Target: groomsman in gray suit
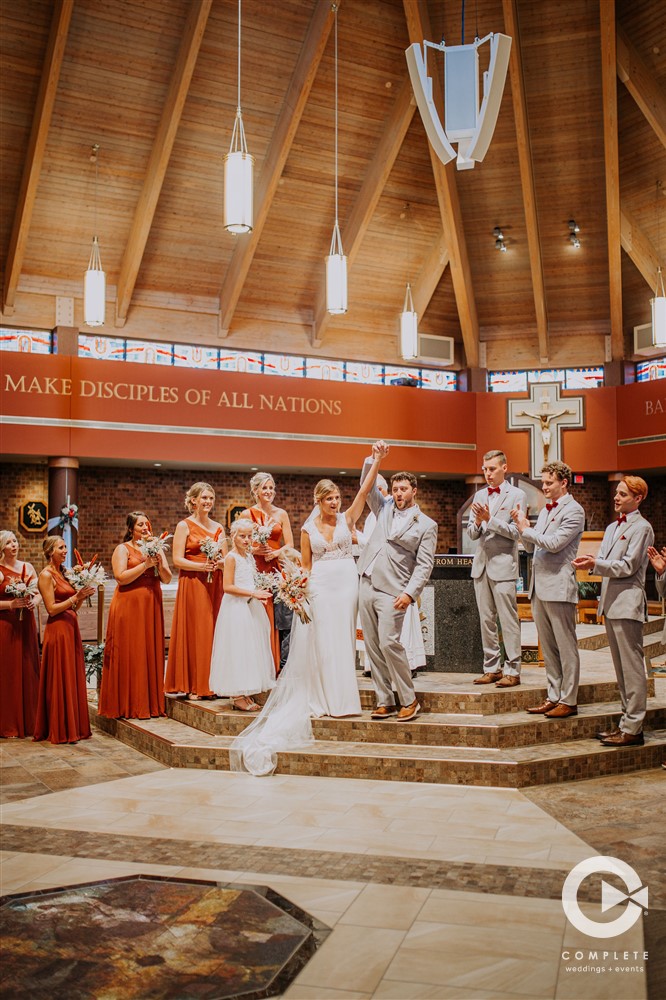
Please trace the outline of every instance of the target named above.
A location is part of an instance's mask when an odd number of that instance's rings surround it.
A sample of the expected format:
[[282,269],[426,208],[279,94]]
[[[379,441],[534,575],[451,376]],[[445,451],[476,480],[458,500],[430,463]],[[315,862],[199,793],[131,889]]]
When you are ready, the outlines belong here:
[[[429,579],[434,561],[437,538],[437,524],[420,510],[416,503],[417,481],[411,473],[401,472],[391,477],[391,496],[384,497],[376,485],[366,500],[377,519],[377,523],[358,561],[360,614],[366,650],[370,660],[372,678],[377,696],[377,706],[371,718],[382,720],[396,714],[398,721],[410,721],[420,712],[420,705],[416,697],[407,654],[400,638],[407,606],[415,602]],[[371,460],[366,459],[361,478],[363,482]],[[381,440],[373,446],[373,450],[386,448]],[[393,686],[402,707],[397,711]]]
[[[516,597],[516,581],[519,569],[518,556],[519,530],[510,517],[512,509],[527,510],[526,497],[524,492],[506,481],[507,459],[503,451],[491,450],[485,454],[482,470],[488,486],[474,495],[468,527],[468,536],[477,543],[472,569],[477,604],[479,612],[484,657],[483,674],[474,680],[473,684],[489,684],[494,682],[500,688],[520,685],[521,654],[521,636]],[[497,616],[500,620],[506,656],[503,674],[500,662],[500,648],[497,624]]]
[[585,524],[584,510],[568,491],[572,475],[570,467],[561,461],[554,461],[545,465],[541,471],[542,489],[547,501],[533,529],[523,510],[517,508],[512,511],[512,517],[521,535],[524,548],[534,552],[532,576],[529,593],[532,600],[532,609],[544,655],[548,688],[546,702],[526,710],[532,714],[541,714],[548,718],[565,718],[577,714],[577,699],[580,671],[580,663],[576,634],[576,611],[578,592],[576,577],[572,562],[576,555]]
[[603,615],[621,698],[622,714],[619,726],[598,734],[603,745],[616,747],[642,745],[644,741],[642,729],[646,712],[647,690],[643,645],[643,624],[647,618],[645,583],[649,547],[654,543],[653,527],[641,516],[639,508],[648,491],[647,483],[639,476],[625,476],[616,487],[614,502],[617,519],[608,526],[597,555],[582,555],[572,562],[576,569],[587,570],[603,577],[598,613]]
[[[657,575],[655,581],[658,593],[662,598],[666,596],[666,546],[662,548],[660,553],[655,547],[651,546],[648,550],[649,559]],[[666,621],[665,619],[661,642],[666,645]],[[662,768],[666,769],[666,761],[662,761]]]

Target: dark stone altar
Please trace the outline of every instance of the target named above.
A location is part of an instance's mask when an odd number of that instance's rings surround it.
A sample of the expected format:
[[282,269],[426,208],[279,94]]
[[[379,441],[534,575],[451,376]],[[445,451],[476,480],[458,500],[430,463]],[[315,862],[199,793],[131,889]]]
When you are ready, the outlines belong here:
[[434,636],[429,634],[426,640],[427,669],[446,672],[468,672],[481,673],[483,669],[483,652],[478,614],[471,572],[473,555],[437,554],[430,580],[424,592],[424,602],[433,618],[428,623],[430,632],[434,623]]

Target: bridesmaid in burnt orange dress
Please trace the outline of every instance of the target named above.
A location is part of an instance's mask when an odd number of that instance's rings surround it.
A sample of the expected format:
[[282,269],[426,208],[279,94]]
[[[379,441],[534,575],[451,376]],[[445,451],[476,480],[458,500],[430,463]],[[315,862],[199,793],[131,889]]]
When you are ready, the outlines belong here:
[[96,593],[93,586],[76,591],[61,572],[67,551],[66,542],[59,536],[49,536],[42,542],[47,565],[39,575],[38,586],[49,616],[45,627],[34,738],[37,742],[46,739],[55,744],[73,743],[91,736],[88,711],[84,657],[76,612],[87,597]]
[[[250,519],[257,525],[272,526],[271,533],[265,544],[255,543],[253,553],[257,569],[261,572],[271,572],[279,568],[277,560],[283,549],[293,547],[293,534],[287,512],[274,504],[276,490],[274,480],[271,474],[264,472],[257,472],[250,481],[250,489],[256,502],[253,506],[242,512],[241,517]],[[271,649],[277,672],[280,666],[280,636],[275,621],[274,603],[272,599],[264,604],[271,624]]]
[[0,738],[32,737],[34,730],[39,678],[39,653],[37,628],[33,609],[42,600],[38,594],[25,597],[16,597],[6,593],[7,585],[22,580],[26,583],[36,583],[37,575],[31,564],[18,559],[19,544],[14,532],[0,530],[0,649],[2,653],[2,666],[0,670]]
[[153,537],[150,522],[145,512],[135,511],[127,516],[127,529],[123,543],[117,546],[112,556],[112,566],[117,585],[109,610],[99,702],[99,714],[104,717],[145,719],[165,715],[164,680],[165,646],[162,595],[160,582],[168,584],[172,575],[163,551],[155,557],[146,557],[141,553],[140,542]]
[[[172,624],[165,684],[165,692],[172,694],[188,694],[191,700],[215,696],[209,686],[210,667],[214,629],[223,594],[223,561],[228,551],[223,526],[210,517],[216,495],[208,483],[198,482],[191,487],[185,498],[185,506],[191,515],[179,522],[173,538],[173,563],[180,571]],[[201,550],[201,543],[211,540],[221,544],[220,557],[212,562]]]

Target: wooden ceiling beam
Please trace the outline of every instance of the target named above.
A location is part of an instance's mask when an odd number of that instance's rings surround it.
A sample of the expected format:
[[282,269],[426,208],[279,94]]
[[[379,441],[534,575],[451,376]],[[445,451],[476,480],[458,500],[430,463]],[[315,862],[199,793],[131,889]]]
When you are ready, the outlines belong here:
[[33,117],[32,125],[14,217],[13,224],[5,266],[5,276],[3,293],[2,310],[5,315],[13,315],[17,288],[21,272],[44,155],[73,9],[73,0],[56,0]]
[[650,240],[640,228],[627,208],[623,206],[621,212],[621,245],[643,277],[650,288],[654,292],[657,279],[657,272],[660,262],[658,253]]
[[503,0],[505,32],[513,39],[509,67],[517,142],[517,146],[526,228],[536,319],[540,364],[548,363],[548,321],[534,177],[523,67],[517,6],[517,0]]
[[442,230],[434,243],[416,279],[411,285],[414,308],[420,320],[424,315],[435,291],[449,262],[449,255],[445,236]]
[[[342,240],[349,270],[353,265],[404,140],[416,109],[416,105],[409,77],[406,73],[403,82],[399,90],[391,112],[382,131],[382,136],[366,172],[364,181],[342,233]],[[326,282],[322,261],[322,280],[316,296],[311,340],[312,346],[320,346],[332,317],[326,310]]]
[[632,96],[664,147],[666,147],[666,97],[663,91],[622,28],[617,23],[617,75]]
[[200,0],[190,5],[179,50],[157,132],[152,148],[141,192],[136,206],[119,273],[115,317],[115,327],[123,327],[126,321],[138,275],[166,173],[213,0]]
[[[445,165],[441,162],[428,141],[429,150],[444,233],[449,254],[449,260],[467,365],[471,367],[479,367],[479,325],[463,222],[455,176],[456,167],[453,161]],[[426,0],[402,0],[408,29],[410,44],[432,38]],[[430,66],[434,95],[442,94],[436,63],[431,59]]]
[[625,353],[622,320],[621,226],[619,175],[618,113],[617,98],[617,74],[615,0],[599,0],[600,20],[600,33],[605,173],[610,305],[610,329],[612,360],[622,360]]
[[[334,20],[331,4],[326,1],[314,4],[314,11],[262,168],[255,190],[254,227],[250,235],[238,237],[220,292],[220,310],[218,320],[218,336],[224,340],[228,335],[239,300],[288,157],[320,64]],[[343,0],[337,0],[338,9]]]

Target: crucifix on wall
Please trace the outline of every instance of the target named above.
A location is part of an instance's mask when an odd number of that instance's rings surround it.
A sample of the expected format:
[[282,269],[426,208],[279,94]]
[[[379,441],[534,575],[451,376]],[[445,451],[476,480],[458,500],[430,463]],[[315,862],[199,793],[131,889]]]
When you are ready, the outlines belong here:
[[584,396],[560,397],[560,382],[534,383],[530,386],[530,400],[513,399],[507,400],[507,429],[511,431],[530,430],[530,475],[533,479],[538,477],[543,466],[549,462],[562,459],[561,433],[563,429],[584,429]]

